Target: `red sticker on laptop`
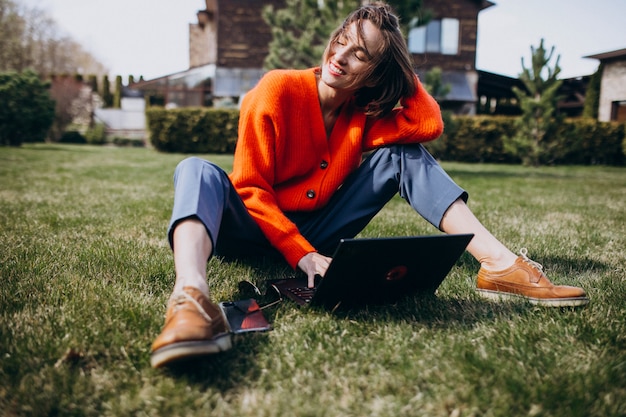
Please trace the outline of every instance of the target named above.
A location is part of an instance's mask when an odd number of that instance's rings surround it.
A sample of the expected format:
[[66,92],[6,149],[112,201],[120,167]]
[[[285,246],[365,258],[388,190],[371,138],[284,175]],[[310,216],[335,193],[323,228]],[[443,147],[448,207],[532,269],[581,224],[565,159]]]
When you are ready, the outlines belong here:
[[402,279],[406,276],[408,272],[408,268],[402,264],[391,269],[386,273],[385,278],[388,281],[397,281]]

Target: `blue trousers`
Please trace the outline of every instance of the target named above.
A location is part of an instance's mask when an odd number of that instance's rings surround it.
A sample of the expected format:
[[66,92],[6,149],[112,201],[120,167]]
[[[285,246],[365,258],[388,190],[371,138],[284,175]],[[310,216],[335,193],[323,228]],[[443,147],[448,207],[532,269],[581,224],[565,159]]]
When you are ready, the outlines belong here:
[[[467,201],[468,195],[445,172],[431,155],[420,145],[396,145],[375,150],[348,178],[324,208],[313,212],[286,212],[286,216],[297,225],[301,233],[320,253],[330,256],[341,238],[350,238],[357,235],[397,192],[423,217],[438,229],[444,214],[450,205],[459,198]],[[174,178],[175,193],[173,211],[168,230],[169,243],[173,247],[173,230],[182,219],[198,218],[205,226],[213,244],[215,255],[238,258],[250,256],[280,256],[277,250],[273,248],[247,210],[225,172],[213,163],[196,157],[190,157],[180,162],[175,171]]]

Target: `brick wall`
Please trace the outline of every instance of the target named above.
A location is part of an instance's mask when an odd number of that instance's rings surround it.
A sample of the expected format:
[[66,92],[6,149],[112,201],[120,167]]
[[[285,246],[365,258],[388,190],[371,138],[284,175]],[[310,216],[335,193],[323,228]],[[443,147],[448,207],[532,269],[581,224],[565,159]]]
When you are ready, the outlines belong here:
[[263,19],[262,10],[265,6],[271,4],[278,8],[284,7],[284,0],[218,0],[219,23],[217,29],[217,37],[218,41],[217,50],[217,63],[219,67],[236,68],[261,68],[268,51],[268,46],[272,38],[270,29]]
[[208,64],[215,64],[217,59],[216,25],[214,19],[202,25],[196,24],[189,24],[189,67],[192,68]]

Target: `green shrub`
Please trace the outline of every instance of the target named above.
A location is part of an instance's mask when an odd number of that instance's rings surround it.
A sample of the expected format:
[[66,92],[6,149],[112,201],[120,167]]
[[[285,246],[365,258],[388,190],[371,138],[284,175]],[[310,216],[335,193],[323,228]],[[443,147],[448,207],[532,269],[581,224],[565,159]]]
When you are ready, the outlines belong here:
[[626,130],[624,124],[608,122],[599,122],[593,119],[583,119],[567,122],[559,136],[562,138],[561,143],[567,150],[562,157],[556,161],[558,163],[592,165],[624,165],[625,159],[624,157],[623,144],[626,139]]
[[161,108],[151,108],[146,111],[147,123],[150,134],[150,142],[157,150],[165,152],[198,153],[233,153],[237,139],[238,109],[217,109],[189,108],[168,110]]
[[85,134],[86,141],[90,144],[97,145],[106,144],[106,126],[102,123],[97,123],[89,128]]
[[72,131],[67,131],[63,133],[59,140],[59,143],[76,144],[85,144],[87,143],[86,139],[80,132],[71,130]]
[[112,143],[116,146],[123,147],[144,147],[145,143],[142,139],[130,138],[119,137],[115,137],[112,139]]
[[445,126],[444,133],[441,138],[431,143],[427,144],[427,148],[432,151],[434,156],[442,160],[466,162],[515,163],[519,162],[519,158],[505,152],[503,146],[503,137],[511,134],[514,130],[515,117],[465,116],[453,116],[447,121],[444,117]]
[[55,110],[55,104],[49,93],[50,84],[41,80],[35,72],[28,70],[21,73],[13,72],[0,73],[0,145],[19,146],[24,142],[40,142],[45,140],[46,135],[54,120]]

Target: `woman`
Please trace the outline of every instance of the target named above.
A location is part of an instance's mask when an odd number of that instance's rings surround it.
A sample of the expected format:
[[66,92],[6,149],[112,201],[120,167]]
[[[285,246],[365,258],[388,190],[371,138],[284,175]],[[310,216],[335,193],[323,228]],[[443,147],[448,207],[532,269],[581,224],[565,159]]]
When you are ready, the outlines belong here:
[[[521,296],[541,305],[581,305],[588,302],[584,291],[576,287],[551,285],[539,266],[524,255],[516,256],[487,231],[466,206],[467,193],[455,184],[419,143],[440,137],[443,127],[439,107],[433,98],[426,93],[413,71],[411,60],[395,16],[386,4],[376,3],[355,10],[332,35],[325,51],[321,67],[307,70],[278,70],[269,72],[246,96],[241,107],[238,142],[231,176],[210,162],[190,157],[178,165],[175,174],[175,201],[168,234],[174,255],[176,282],[168,307],[164,329],[152,346],[152,365],[157,367],[179,358],[218,352],[231,348],[230,336],[218,307],[210,301],[206,276],[206,262],[214,254],[242,257],[248,255],[280,255],[292,266],[306,272],[311,287],[316,274],[323,276],[331,260],[328,256],[341,238],[352,237],[359,233],[382,207],[398,192],[420,215],[444,232],[453,234],[470,233],[476,235],[466,249],[482,264],[478,276],[478,291],[487,297]],[[375,150],[362,164],[363,152]]]

